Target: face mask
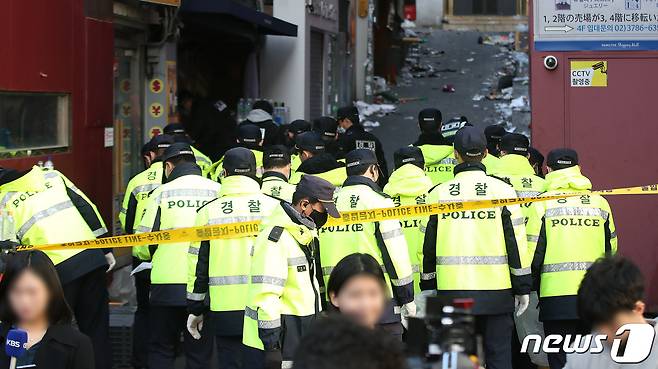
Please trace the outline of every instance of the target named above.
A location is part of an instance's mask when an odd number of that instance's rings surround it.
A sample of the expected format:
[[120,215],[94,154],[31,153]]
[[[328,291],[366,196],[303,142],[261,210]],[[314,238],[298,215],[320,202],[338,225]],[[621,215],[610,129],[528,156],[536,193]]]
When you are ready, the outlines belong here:
[[325,225],[328,219],[328,213],[324,212],[320,212],[314,209],[313,209],[311,215],[310,213],[309,218],[311,218],[315,224],[317,228],[320,228]]
[[337,129],[337,133],[340,134],[344,134],[346,131],[343,127],[339,126]]

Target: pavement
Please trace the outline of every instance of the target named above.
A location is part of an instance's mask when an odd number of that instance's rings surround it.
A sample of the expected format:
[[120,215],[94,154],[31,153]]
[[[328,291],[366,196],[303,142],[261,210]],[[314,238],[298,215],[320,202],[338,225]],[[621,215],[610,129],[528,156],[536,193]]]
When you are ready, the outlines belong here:
[[[393,152],[399,148],[413,143],[419,134],[417,123],[417,113],[424,108],[433,107],[441,110],[444,120],[464,114],[473,125],[483,128],[489,125],[507,121],[512,127],[512,116],[505,120],[496,109],[496,104],[508,105],[510,101],[492,101],[485,98],[479,101],[472,101],[475,95],[487,95],[491,86],[496,87],[498,82],[497,72],[505,67],[510,57],[509,53],[501,52],[501,46],[478,44],[478,38],[483,34],[478,32],[432,30],[425,38],[426,42],[421,44],[421,48],[444,52],[436,55],[420,55],[420,63],[430,63],[437,71],[446,70],[456,70],[456,72],[439,72],[437,77],[414,78],[406,79],[390,90],[400,98],[410,98],[423,97],[427,100],[398,104],[396,112],[382,117],[371,116],[368,120],[380,122],[380,126],[371,130],[382,141],[390,167],[393,162]],[[453,84],[455,93],[442,92],[442,86],[446,84]],[[515,87],[520,93],[527,94],[527,85],[524,89]],[[520,131],[527,131],[528,120]]]

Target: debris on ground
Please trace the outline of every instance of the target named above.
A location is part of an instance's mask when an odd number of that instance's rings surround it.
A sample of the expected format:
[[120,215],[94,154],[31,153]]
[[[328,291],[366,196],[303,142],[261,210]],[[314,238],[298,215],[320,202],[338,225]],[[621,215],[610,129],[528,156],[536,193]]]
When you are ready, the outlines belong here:
[[355,104],[359,112],[360,118],[362,121],[366,121],[368,117],[376,116],[380,117],[389,114],[393,112],[397,109],[396,105],[390,104],[369,104],[365,102],[361,101],[356,101]]
[[455,85],[450,84],[446,84],[442,86],[442,91],[448,93],[454,93],[456,90],[454,86]]

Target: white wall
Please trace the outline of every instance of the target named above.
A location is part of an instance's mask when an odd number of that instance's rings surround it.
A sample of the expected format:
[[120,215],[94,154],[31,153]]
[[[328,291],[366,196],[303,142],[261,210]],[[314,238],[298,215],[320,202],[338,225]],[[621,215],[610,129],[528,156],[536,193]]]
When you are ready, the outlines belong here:
[[308,113],[308,94],[306,61],[308,52],[307,47],[306,11],[303,0],[274,0],[273,16],[294,24],[298,26],[298,37],[276,36],[268,36],[261,55],[261,96],[285,102],[290,109],[290,119],[294,120],[306,117]]
[[444,7],[444,0],[416,0],[416,24],[420,26],[437,26],[441,24],[444,14],[443,15]]

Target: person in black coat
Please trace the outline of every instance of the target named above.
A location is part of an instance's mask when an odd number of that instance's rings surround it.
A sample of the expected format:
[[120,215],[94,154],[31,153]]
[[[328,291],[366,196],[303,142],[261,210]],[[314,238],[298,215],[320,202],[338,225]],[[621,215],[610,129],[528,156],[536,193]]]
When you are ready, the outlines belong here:
[[[72,324],[72,312],[66,301],[62,287],[52,262],[45,253],[35,250],[15,253],[6,256],[6,267],[0,285],[0,337],[5,342],[9,329],[20,329],[26,331],[28,338],[24,354],[17,359],[17,367],[41,369],[95,369],[93,350],[90,339],[78,331]],[[9,368],[10,358],[5,354],[5,350],[0,350],[0,369]]]

